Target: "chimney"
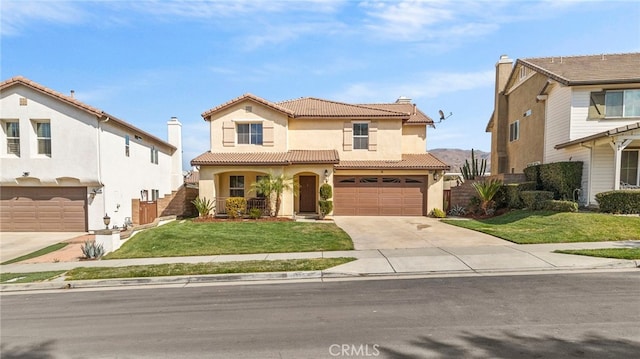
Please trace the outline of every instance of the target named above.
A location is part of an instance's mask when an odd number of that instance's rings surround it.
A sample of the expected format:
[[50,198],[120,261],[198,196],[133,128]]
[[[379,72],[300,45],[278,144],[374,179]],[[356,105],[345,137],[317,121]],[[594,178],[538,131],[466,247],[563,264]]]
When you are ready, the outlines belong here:
[[501,55],[499,60],[496,64],[496,80],[495,84],[496,86],[495,90],[496,94],[504,91],[509,77],[512,70],[513,60],[506,55]]
[[167,123],[168,127],[168,142],[172,145],[177,148],[171,157],[171,190],[176,190],[183,184],[184,180],[182,172],[182,143],[181,124],[176,117],[172,117]]
[[75,94],[75,91],[74,90],[70,90],[70,97],[73,98],[74,98]]
[[412,99],[402,96],[400,96],[396,101],[395,103],[398,104],[410,104],[412,100]]

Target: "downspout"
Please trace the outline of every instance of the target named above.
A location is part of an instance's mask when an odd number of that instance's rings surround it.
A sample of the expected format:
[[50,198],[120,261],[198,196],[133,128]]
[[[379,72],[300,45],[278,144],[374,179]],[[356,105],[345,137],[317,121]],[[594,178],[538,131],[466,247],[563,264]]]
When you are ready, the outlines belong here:
[[98,146],[97,155],[98,177],[98,181],[99,185],[103,188],[102,192],[103,194],[103,208],[102,212],[106,214],[106,192],[104,189],[104,184],[102,180],[102,166],[101,155],[102,151],[101,142],[101,136],[102,128],[101,124],[108,122],[111,119],[103,113],[103,115],[98,119],[97,136],[97,148]]
[[592,170],[594,161],[593,154],[593,146],[595,146],[595,141],[593,141],[591,146],[585,145],[584,143],[580,143],[581,147],[588,148],[589,150],[589,165],[587,177],[588,177],[588,185],[587,192],[585,196],[586,200],[586,204],[587,206],[591,205],[591,199],[590,194],[592,191],[593,181],[592,174]]

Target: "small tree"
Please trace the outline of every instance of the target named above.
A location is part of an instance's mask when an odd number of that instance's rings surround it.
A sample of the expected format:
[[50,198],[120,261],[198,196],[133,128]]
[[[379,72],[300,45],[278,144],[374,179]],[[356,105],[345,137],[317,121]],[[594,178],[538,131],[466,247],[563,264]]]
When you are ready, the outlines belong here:
[[323,218],[329,213],[333,210],[333,204],[331,200],[329,200],[332,196],[332,187],[327,182],[321,186],[319,191],[320,197],[319,205],[320,213],[320,217]]
[[266,213],[271,217],[272,209],[272,202],[273,188],[272,184],[273,174],[269,173],[268,175],[261,177],[261,179],[251,185],[251,190],[257,193],[255,194],[261,193],[265,197]]
[[268,174],[252,185],[251,189],[256,192],[259,192],[265,195],[267,203],[267,208],[270,215],[274,217],[278,216],[281,207],[282,195],[284,191],[295,190],[296,186],[293,182],[293,178],[282,174],[277,176],[272,173],[268,173]]
[[490,206],[494,197],[502,187],[502,181],[495,179],[491,179],[493,180],[477,182],[473,183],[473,187],[474,187],[479,197],[481,202],[480,206],[486,216],[489,212]]

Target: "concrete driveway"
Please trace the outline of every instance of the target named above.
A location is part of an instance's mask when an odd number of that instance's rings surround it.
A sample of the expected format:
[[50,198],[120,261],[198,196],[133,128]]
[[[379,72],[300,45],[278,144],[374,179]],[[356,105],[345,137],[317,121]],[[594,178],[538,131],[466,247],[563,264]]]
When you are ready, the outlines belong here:
[[442,223],[437,219],[426,217],[384,217],[362,216],[335,216],[334,222],[351,236],[356,250],[443,247],[460,247],[498,245],[516,245],[511,242],[478,232]]
[[51,245],[86,234],[85,232],[0,232],[0,263],[23,255],[28,254]]

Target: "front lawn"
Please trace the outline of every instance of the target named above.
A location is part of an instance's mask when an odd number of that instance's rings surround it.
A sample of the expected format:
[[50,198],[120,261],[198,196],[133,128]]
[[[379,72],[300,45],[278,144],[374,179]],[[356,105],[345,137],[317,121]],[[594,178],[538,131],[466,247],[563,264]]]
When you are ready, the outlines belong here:
[[232,254],[296,252],[349,250],[353,249],[353,244],[349,236],[341,229],[333,223],[281,222],[238,221],[198,223],[187,220],[186,221],[174,222],[155,228],[144,231],[136,235],[128,241],[118,250],[106,256],[105,259],[142,258],[155,257],[189,256]]
[[563,213],[543,211],[514,210],[500,216],[481,220],[446,220],[442,222],[482,232],[520,244],[581,242],[604,241],[640,240],[640,217],[622,216],[615,216],[610,214],[596,213]]
[[305,271],[313,271],[322,270],[353,261],[356,258],[334,258],[294,259],[288,260],[268,260],[210,263],[187,264],[181,263],[155,265],[118,267],[107,267],[77,268],[67,272],[65,280],[105,279],[168,276],[243,273],[274,272]]
[[53,279],[59,276],[66,271],[48,271],[46,272],[18,273],[0,273],[0,283],[4,284],[15,283],[27,283],[44,281]]
[[635,260],[640,260],[640,248],[607,248],[603,249],[595,249],[573,250],[556,250],[555,253],[571,254],[588,256],[610,258],[620,259]]

